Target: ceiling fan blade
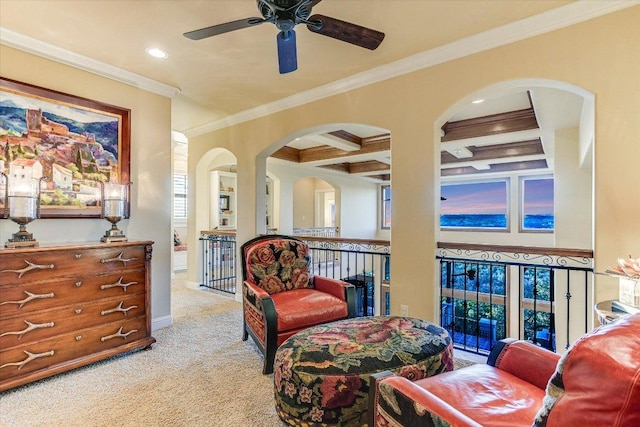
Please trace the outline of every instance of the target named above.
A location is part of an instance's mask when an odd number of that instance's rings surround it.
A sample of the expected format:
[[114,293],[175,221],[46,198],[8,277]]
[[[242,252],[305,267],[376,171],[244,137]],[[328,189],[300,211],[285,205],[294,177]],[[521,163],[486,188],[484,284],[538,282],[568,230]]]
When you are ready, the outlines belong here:
[[[384,33],[344,21],[318,14],[316,14],[307,19],[313,23],[307,25],[308,29],[313,32],[330,37],[371,50],[375,50],[383,40],[385,36]],[[314,25],[313,22],[320,22],[322,25]]]
[[184,33],[183,35],[188,38],[194,40],[199,40],[228,32],[253,26],[259,25],[267,21],[261,18],[252,17],[229,22],[208,27]]
[[322,1],[323,0],[313,0],[309,3],[309,7],[312,8]]
[[296,34],[294,30],[287,31],[280,31],[277,36],[278,59],[279,65],[279,70],[280,74],[288,73],[296,70],[297,68]]

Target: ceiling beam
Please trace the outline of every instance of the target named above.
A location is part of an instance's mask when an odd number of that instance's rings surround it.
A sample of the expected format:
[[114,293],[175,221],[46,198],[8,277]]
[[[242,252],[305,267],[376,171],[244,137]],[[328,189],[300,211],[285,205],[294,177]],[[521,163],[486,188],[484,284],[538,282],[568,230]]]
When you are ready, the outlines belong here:
[[495,114],[481,117],[468,119],[445,123],[442,128],[444,134],[441,139],[442,142],[458,140],[497,134],[508,133],[539,128],[533,107],[527,109]]
[[488,160],[506,158],[513,158],[536,155],[544,155],[545,153],[540,138],[532,140],[516,142],[504,144],[485,146],[469,146],[468,149],[473,155],[469,158],[459,158],[446,151],[441,151],[441,164],[452,164],[473,161],[481,161],[485,163]]
[[356,135],[344,130],[336,130],[338,131],[333,131],[328,133],[328,134],[340,139],[353,143],[360,145],[362,144],[362,138],[361,138]]
[[346,159],[352,156],[381,152],[390,150],[390,138],[389,138],[372,141],[363,140],[361,150],[348,152],[330,147],[325,146],[319,147],[315,147],[302,150],[299,150],[299,163],[305,163],[321,161],[331,159]]
[[540,169],[547,169],[548,167],[546,160],[542,159],[536,160],[496,164],[491,164],[490,169],[478,170],[471,166],[449,168],[441,170],[441,177],[450,176],[469,175],[489,173],[506,172]]
[[296,163],[300,163],[300,150],[290,147],[284,146],[272,154],[271,157]]
[[384,171],[388,172],[391,169],[389,165],[384,163],[373,160],[370,161],[360,162],[350,164],[349,171],[350,174],[369,174],[372,172],[376,173]]

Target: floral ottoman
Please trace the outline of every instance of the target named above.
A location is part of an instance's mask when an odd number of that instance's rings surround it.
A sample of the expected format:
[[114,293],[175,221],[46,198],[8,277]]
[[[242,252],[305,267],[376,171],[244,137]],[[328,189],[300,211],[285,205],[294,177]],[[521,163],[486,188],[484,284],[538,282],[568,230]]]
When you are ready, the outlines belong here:
[[347,319],[309,328],[294,335],[284,342],[276,352],[274,370],[274,381],[276,409],[281,419],[291,426],[365,426],[367,422],[367,411],[370,375],[387,370],[414,380],[453,370],[453,350],[451,338],[446,330],[426,321],[404,317],[379,316]]

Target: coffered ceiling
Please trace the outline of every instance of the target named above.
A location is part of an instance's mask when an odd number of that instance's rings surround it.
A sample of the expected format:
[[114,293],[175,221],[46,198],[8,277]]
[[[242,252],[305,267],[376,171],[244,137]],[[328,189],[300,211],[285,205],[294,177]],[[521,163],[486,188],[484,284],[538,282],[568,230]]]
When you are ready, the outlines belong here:
[[[532,88],[516,91],[494,93],[492,99],[486,99],[479,103],[472,103],[455,114],[443,125],[440,140],[442,177],[482,177],[513,172],[534,171],[539,173],[552,171],[554,166],[552,142],[542,140],[544,135],[552,135],[557,129],[578,127],[584,102],[579,96],[560,90],[544,88]],[[272,157],[306,166],[322,168],[377,182],[389,182],[391,172],[391,154],[392,135],[384,129],[361,126],[353,126],[331,133],[310,135],[299,138],[276,152]],[[552,105],[556,114],[546,114],[543,120],[538,120],[536,110],[552,111]]]

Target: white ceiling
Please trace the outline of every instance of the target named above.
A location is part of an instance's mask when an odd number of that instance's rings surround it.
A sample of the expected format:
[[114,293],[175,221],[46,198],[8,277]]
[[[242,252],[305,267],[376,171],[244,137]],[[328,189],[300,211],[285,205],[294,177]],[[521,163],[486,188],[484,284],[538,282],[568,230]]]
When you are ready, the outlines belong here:
[[[197,41],[182,37],[184,32],[243,18],[259,16],[255,0],[141,0],[137,1],[87,0],[0,0],[0,43],[34,53],[173,96],[172,109],[172,129],[186,133],[257,111],[309,93],[326,92],[326,88],[341,82],[364,81],[369,70],[397,69],[417,67],[430,52],[453,58],[464,45],[467,53],[529,36],[633,5],[637,1],[503,0],[323,0],[313,8],[313,13],[319,13],[384,32],[386,37],[378,49],[371,51],[310,32],[303,26],[296,26],[299,70],[285,75],[278,74],[275,26],[269,23]],[[520,108],[526,100],[524,93],[500,93],[498,98],[462,110],[450,119],[456,120]],[[168,60],[158,60],[144,53],[148,47],[158,47],[168,52]],[[363,137],[381,134],[380,129],[349,129],[353,133]],[[290,145],[301,148],[314,146],[314,142],[300,140]],[[547,106],[562,114],[562,108],[550,101]],[[544,114],[547,124],[560,114]],[[564,114],[566,125],[576,114]]]
[[[32,41],[54,46],[49,52],[55,56],[60,49],[179,89],[173,129],[182,131],[334,82],[401,59],[453,43],[519,20],[550,11],[559,15],[586,13],[566,0],[502,0],[480,1],[454,0],[323,0],[312,11],[384,32],[386,36],[378,50],[371,51],[310,32],[303,26],[296,26],[299,70],[285,75],[278,74],[276,44],[277,28],[269,23],[197,41],[182,37],[185,32],[241,18],[259,16],[255,0],[220,0],[208,1],[174,0],[119,1],[103,0],[0,0],[0,26],[4,30],[0,42],[10,45],[28,45]],[[159,60],[145,54],[147,47],[160,47],[169,53],[169,59]],[[553,10],[566,5],[573,8]]]

